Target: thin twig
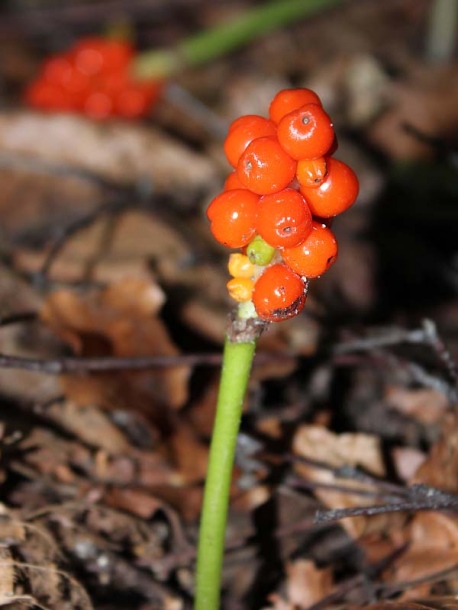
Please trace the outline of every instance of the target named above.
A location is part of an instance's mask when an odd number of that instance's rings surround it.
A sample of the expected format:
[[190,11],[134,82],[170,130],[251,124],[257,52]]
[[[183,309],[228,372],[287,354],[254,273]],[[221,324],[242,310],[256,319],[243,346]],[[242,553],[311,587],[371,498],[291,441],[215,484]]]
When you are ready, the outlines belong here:
[[[94,357],[90,358],[66,357],[51,359],[42,359],[19,357],[0,354],[0,368],[17,369],[51,375],[58,375],[72,373],[107,372],[112,371],[142,370],[154,368],[162,368],[186,366],[220,366],[222,361],[222,355],[218,353],[208,353],[204,354],[189,354],[170,356],[118,357]],[[254,363],[259,365],[264,363],[286,359],[290,359],[292,355],[282,352],[264,352],[257,355]]]
[[335,590],[307,608],[306,610],[324,610],[332,603],[342,599],[348,593],[357,589],[366,589],[369,583],[372,589],[377,590],[377,585],[370,581],[379,576],[385,570],[401,555],[406,551],[406,545],[395,549],[382,558],[375,564],[368,566],[364,573],[359,574],[346,580],[338,586]]
[[409,492],[409,497],[398,502],[381,505],[362,506],[342,509],[318,510],[315,516],[316,523],[326,523],[340,520],[346,518],[360,516],[370,516],[395,512],[427,511],[454,510],[458,509],[458,495],[448,493],[422,484],[418,484],[408,488]]

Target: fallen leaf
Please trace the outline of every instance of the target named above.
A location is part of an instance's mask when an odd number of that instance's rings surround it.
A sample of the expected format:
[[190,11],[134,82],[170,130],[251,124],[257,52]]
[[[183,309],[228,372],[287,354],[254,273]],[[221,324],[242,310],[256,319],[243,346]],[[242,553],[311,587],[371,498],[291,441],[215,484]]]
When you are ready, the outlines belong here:
[[288,601],[295,607],[299,609],[305,609],[318,601],[331,592],[333,582],[332,571],[329,569],[318,569],[312,560],[297,560],[288,564],[286,568],[287,578],[286,584],[287,596]]
[[448,492],[455,493],[458,491],[458,416],[454,413],[448,413],[443,417],[442,430],[439,439],[433,444],[429,451],[429,455],[420,466],[412,478],[410,483],[422,483]]
[[[177,356],[179,351],[172,342],[163,323],[156,315],[163,302],[163,293],[154,282],[131,278],[111,285],[105,289],[80,296],[68,290],[57,291],[51,294],[45,302],[40,313],[42,319],[58,336],[71,345],[76,354],[83,356],[114,356],[123,357],[146,356]],[[82,383],[81,377],[67,375],[64,379],[67,397],[80,404],[95,404],[112,409],[130,408],[139,410],[163,418],[165,405],[175,408],[182,406],[187,396],[187,385],[190,369],[186,365],[146,371],[130,372],[86,376],[90,382]],[[162,411],[157,413],[160,404]]]
[[[360,467],[377,476],[383,476],[385,471],[381,452],[380,441],[378,437],[360,433],[348,433],[337,435],[320,426],[304,425],[297,430],[293,440],[293,450],[296,455],[324,465],[324,467],[316,466],[299,460],[295,462],[295,469],[304,479],[318,484],[313,494],[329,509],[348,508],[378,504],[376,485],[337,475],[333,471],[345,466]],[[399,528],[406,518],[400,513],[389,514],[366,517],[361,516],[343,519],[339,523],[353,537],[359,537],[365,534],[381,533]],[[374,495],[367,497],[358,492],[372,491]],[[335,485],[342,489],[331,489]]]
[[10,153],[20,153],[32,159],[57,163],[78,169],[86,170],[119,184],[131,183],[147,178],[157,191],[182,190],[187,193],[207,187],[218,178],[211,160],[187,148],[182,144],[154,127],[114,121],[104,124],[95,122],[79,116],[67,114],[45,114],[19,111],[0,114],[0,150],[3,155]]

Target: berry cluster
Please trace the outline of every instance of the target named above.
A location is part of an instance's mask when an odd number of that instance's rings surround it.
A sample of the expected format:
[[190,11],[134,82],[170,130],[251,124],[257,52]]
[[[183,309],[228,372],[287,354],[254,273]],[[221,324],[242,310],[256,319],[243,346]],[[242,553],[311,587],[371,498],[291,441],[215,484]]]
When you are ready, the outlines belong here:
[[227,286],[230,296],[240,303],[239,314],[271,322],[283,320],[297,315],[305,304],[308,279],[319,277],[336,261],[338,248],[336,239],[329,226],[329,219],[350,207],[356,199],[359,187],[358,180],[352,169],[341,161],[331,156],[337,147],[332,121],[323,108],[319,97],[308,88],[281,90],[270,103],[269,119],[256,115],[241,116],[230,125],[224,148],[228,161],[234,169],[225,182],[224,191],[212,200],[208,208],[207,213],[215,239],[229,248],[240,248],[243,252],[230,254],[229,271],[232,277]]
[[130,67],[136,53],[132,45],[125,41],[107,39],[99,37],[89,37],[79,41],[65,53],[56,54],[45,61],[38,76],[26,89],[24,97],[27,104],[41,110],[79,113],[98,119],[104,119],[113,116],[132,118],[146,116],[162,91],[162,82],[136,81],[130,75]]

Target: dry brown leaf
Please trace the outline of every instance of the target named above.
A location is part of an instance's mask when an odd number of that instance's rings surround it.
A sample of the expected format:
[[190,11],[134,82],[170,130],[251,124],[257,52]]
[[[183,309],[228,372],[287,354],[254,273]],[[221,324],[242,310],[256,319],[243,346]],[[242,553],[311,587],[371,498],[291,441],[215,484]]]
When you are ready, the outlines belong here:
[[411,389],[398,386],[388,386],[386,392],[386,396],[389,406],[407,415],[416,419],[423,424],[428,425],[437,424],[443,416],[450,403],[446,395],[441,391],[429,388]]
[[458,90],[457,65],[448,64],[433,70],[431,66],[410,66],[411,76],[409,81],[393,83],[389,92],[392,106],[369,130],[369,137],[373,143],[395,159],[411,159],[428,158],[433,154],[433,148],[405,130],[404,126],[407,124],[417,129],[423,134],[433,137],[443,137],[451,140],[458,131]]
[[[298,461],[295,465],[296,471],[307,480],[326,485],[340,485],[355,490],[376,491],[373,485],[362,483],[356,480],[337,477],[332,470],[348,465],[361,467],[377,476],[385,474],[379,438],[371,435],[352,433],[337,435],[323,427],[306,425],[299,428],[293,440],[293,450],[296,455],[329,465],[330,469],[320,468]],[[399,528],[406,518],[399,513],[366,517],[358,517],[343,519],[341,524],[351,536],[358,537],[364,534],[384,532]],[[368,498],[358,494],[353,494],[344,490],[335,490],[322,488],[318,485],[314,493],[327,508],[349,508],[359,506],[372,505],[377,503],[376,495]]]
[[333,582],[332,571],[329,569],[318,569],[312,561],[308,560],[297,560],[288,564],[286,568],[287,578],[286,586],[287,592],[287,600],[297,609],[304,609],[319,601],[323,597],[331,592]]
[[359,433],[346,433],[337,435],[323,427],[306,425],[300,427],[295,434],[293,445],[295,453],[300,456],[325,463],[335,469],[346,465],[361,467],[378,477],[386,474],[381,453],[380,441],[376,436]]
[[72,433],[85,443],[105,450],[111,453],[121,453],[127,450],[129,444],[126,438],[101,410],[94,407],[76,405],[70,401],[57,402],[46,408],[46,413],[47,417],[60,425],[64,429]]
[[112,507],[140,517],[144,519],[150,519],[164,504],[155,497],[141,490],[131,488],[127,489],[117,488],[113,488],[105,493],[104,498],[108,505]]
[[[409,527],[408,534],[409,546],[405,552],[384,574],[384,581],[391,583],[400,583],[412,580],[425,578],[437,572],[451,568],[458,563],[458,520],[449,515],[437,512],[418,512],[413,519]],[[427,581],[419,584],[409,586],[403,594],[402,599],[414,599],[420,596],[430,594],[435,582],[433,578],[431,582]],[[441,578],[441,581],[450,581],[452,588],[455,581],[455,575],[451,575]]]
[[186,192],[208,187],[216,178],[215,169],[210,159],[196,153],[152,126],[138,125],[127,122],[98,123],[75,115],[30,113],[18,111],[0,114],[0,150],[4,156],[9,153],[20,153],[39,160],[62,164],[92,172],[121,184],[134,182],[145,178],[149,179],[156,190],[171,191],[177,189]]
[[[162,304],[163,294],[155,283],[137,279],[129,279],[111,285],[107,289],[80,296],[70,291],[63,290],[52,293],[42,307],[41,317],[55,333],[70,344],[79,356],[105,356],[109,355],[121,357],[150,356],[177,356],[179,352],[172,342],[163,323],[155,315]],[[151,414],[158,405],[180,407],[187,398],[187,384],[190,368],[182,366],[141,372],[127,372],[88,376],[89,382],[83,383],[81,377],[67,376],[65,382],[68,397],[80,404],[98,404],[106,408],[128,408]]]
[[409,447],[394,447],[391,453],[393,460],[393,465],[396,471],[398,478],[406,483],[410,480],[412,480],[415,474],[426,459],[427,455],[419,450]]
[[170,440],[170,445],[173,456],[174,462],[185,483],[190,484],[199,482],[204,480],[207,471],[208,455],[208,446],[199,441],[196,436],[188,425],[178,422],[174,432],[173,436]]
[[432,446],[426,459],[421,465],[413,477],[410,483],[421,483],[453,493],[458,492],[458,415],[455,413],[447,413],[443,420],[441,435],[434,445]]
[[426,551],[428,549],[443,549],[453,551],[458,551],[458,520],[449,515],[438,512],[421,512],[416,514],[410,528],[411,536],[411,548],[422,548]]
[[[68,241],[50,268],[49,277],[55,280],[72,282],[87,277],[89,272],[90,278],[101,283],[112,283],[129,278],[138,278],[145,281],[151,278],[149,266],[152,260],[162,278],[169,282],[183,281],[190,267],[191,253],[181,235],[156,215],[139,211],[130,211],[117,217],[104,217]],[[48,251],[37,252],[36,249],[21,247],[13,253],[15,264],[18,269],[31,273],[39,271],[46,259]],[[106,231],[111,230],[108,244]]]

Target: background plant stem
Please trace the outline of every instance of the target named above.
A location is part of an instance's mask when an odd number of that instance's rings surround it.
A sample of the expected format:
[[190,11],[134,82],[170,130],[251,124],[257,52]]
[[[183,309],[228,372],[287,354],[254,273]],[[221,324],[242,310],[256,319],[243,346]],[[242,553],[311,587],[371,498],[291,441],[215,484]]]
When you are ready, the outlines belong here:
[[249,378],[256,345],[255,341],[236,343],[227,339],[225,344],[221,379],[218,397],[216,414],[211,444],[204,496],[198,546],[195,610],[218,610],[220,601],[221,577],[230,489],[236,444],[240,423],[243,403]]
[[134,65],[134,73],[136,77],[145,79],[170,76],[188,66],[194,66],[213,59],[247,43],[256,37],[266,34],[280,27],[334,5],[340,4],[343,0],[277,0],[263,4],[256,8],[243,12],[238,18],[197,34],[183,41],[173,48],[151,51],[140,54]]

